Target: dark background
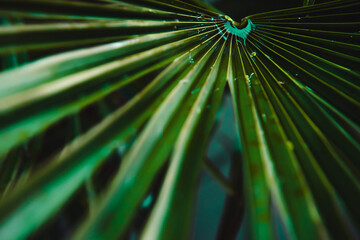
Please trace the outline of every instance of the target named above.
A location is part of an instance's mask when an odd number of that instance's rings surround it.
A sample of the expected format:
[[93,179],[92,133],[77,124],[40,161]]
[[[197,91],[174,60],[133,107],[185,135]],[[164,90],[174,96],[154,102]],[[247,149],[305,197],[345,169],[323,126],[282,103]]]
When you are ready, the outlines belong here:
[[[258,13],[276,10],[294,7],[298,7],[303,5],[303,0],[205,0],[203,1],[209,3],[228,15],[235,20],[238,21],[247,16]],[[318,0],[314,2],[317,3],[324,2],[327,0]]]

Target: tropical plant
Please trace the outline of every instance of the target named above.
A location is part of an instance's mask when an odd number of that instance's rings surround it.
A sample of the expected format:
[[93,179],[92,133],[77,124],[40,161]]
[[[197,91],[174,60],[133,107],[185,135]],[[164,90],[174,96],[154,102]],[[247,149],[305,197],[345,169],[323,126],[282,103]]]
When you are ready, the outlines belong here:
[[[242,226],[248,239],[359,239],[360,211],[359,205],[360,129],[359,99],[360,61],[360,2],[355,0],[335,1],[313,5],[314,1],[304,1],[304,6],[252,15],[237,22],[202,1],[156,0],[94,0],[90,1],[0,0],[0,51],[2,67],[0,82],[0,239],[16,239],[48,237],[55,238],[54,228],[67,224],[62,237],[78,239],[125,239],[135,236],[142,239],[188,239],[191,235],[200,173],[204,167],[226,192],[227,199],[218,230],[217,239],[233,239]],[[222,124],[218,115],[228,88],[231,95],[237,135],[229,179],[217,168],[207,150],[217,124]]]

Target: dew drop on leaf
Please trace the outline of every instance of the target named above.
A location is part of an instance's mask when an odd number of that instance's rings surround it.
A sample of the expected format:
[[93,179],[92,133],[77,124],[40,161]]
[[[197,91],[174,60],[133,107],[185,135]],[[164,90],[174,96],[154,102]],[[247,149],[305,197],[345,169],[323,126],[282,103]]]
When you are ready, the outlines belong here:
[[263,120],[266,121],[267,119],[266,114],[264,112],[262,115]]
[[190,52],[189,59],[189,63],[194,63],[194,59],[192,57]]
[[193,94],[200,91],[200,88],[198,88],[194,90],[190,93]]
[[141,206],[142,208],[146,208],[150,206],[152,202],[152,200],[153,198],[151,194],[147,196],[147,197],[143,202]]

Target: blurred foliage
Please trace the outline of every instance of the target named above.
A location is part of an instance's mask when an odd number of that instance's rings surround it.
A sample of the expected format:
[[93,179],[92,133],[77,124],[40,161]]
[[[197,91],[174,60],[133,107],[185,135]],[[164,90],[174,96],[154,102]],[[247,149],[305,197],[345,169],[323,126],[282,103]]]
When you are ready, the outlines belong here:
[[[254,14],[249,1],[248,16],[241,19],[237,14],[233,19],[206,3],[196,0],[184,2],[177,0],[91,0],[77,1],[57,0],[2,0],[0,4],[0,196],[0,239],[189,239],[194,231],[194,214],[200,206],[196,204],[200,178],[204,169],[226,194],[221,218],[217,220],[216,239],[233,239],[240,235],[245,239],[359,239],[360,211],[359,178],[360,134],[359,128],[360,32],[360,2],[355,0],[335,1],[296,1],[296,7],[282,10],[273,2],[274,11],[264,12],[263,5],[256,6],[258,13]],[[216,158],[222,158],[231,167],[228,174],[220,168]],[[220,113],[228,111],[230,99],[234,117]],[[207,201],[217,200],[209,195]]]

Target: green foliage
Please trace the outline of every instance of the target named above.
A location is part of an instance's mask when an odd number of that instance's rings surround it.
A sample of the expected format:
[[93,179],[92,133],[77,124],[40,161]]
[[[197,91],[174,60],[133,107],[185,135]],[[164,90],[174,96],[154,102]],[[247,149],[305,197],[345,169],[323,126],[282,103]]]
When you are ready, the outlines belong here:
[[[360,33],[360,2],[355,0],[336,1],[320,4],[305,0],[303,7],[275,11],[248,16],[238,23],[213,8],[199,1],[190,2],[159,0],[116,1],[110,0],[88,1],[2,0],[0,5],[0,53],[2,68],[0,79],[0,239],[36,238],[70,206],[77,201],[86,209],[64,237],[78,239],[126,239],[134,234],[141,239],[187,239],[191,236],[199,178],[204,167],[223,188],[228,198],[218,232],[218,240],[236,235],[240,228],[246,226],[246,237],[250,239],[277,239],[283,231],[287,239],[354,239],[359,236],[360,216],[359,201],[360,111]],[[207,150],[218,120],[217,115],[226,94],[231,94],[237,132],[236,149],[241,149],[241,153],[234,152],[230,181],[213,164]],[[144,226],[135,227],[137,219],[142,219]]]

